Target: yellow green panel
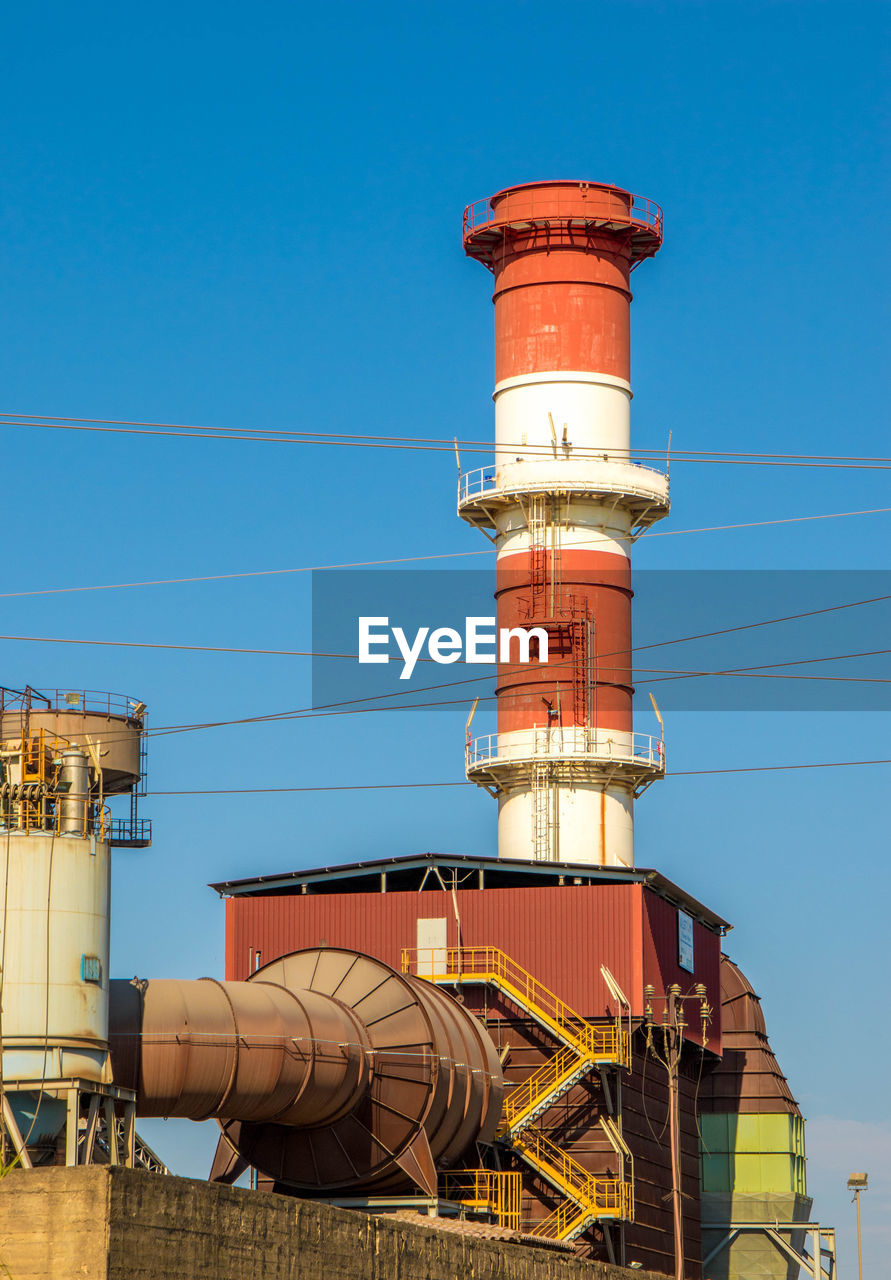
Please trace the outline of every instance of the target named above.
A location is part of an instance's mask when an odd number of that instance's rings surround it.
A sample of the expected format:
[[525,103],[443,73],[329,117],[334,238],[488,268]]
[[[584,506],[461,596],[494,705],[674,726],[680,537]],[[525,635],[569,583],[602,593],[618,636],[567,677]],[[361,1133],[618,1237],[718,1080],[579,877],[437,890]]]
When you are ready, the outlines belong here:
[[702,1143],[702,1188],[704,1192],[731,1193],[750,1195],[806,1193],[806,1166],[804,1156],[804,1126],[801,1118],[787,1113],[747,1114],[725,1113],[700,1116]]
[[709,1153],[730,1152],[755,1154],[765,1152],[804,1155],[804,1127],[802,1118],[785,1113],[745,1114],[705,1114],[700,1117],[703,1150]]

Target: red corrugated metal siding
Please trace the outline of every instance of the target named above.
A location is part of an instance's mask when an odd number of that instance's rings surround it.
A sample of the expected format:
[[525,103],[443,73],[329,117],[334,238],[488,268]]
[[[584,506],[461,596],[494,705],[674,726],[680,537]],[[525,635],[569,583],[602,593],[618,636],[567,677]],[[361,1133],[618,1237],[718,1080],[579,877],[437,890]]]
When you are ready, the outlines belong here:
[[[634,1016],[643,1015],[643,986],[650,982],[660,994],[676,981],[685,992],[697,981],[705,984],[715,1015],[707,1044],[720,1053],[720,937],[694,922],[694,974],[681,970],[677,962],[677,908],[640,884],[460,889],[454,896],[443,891],[303,894],[230,898],[227,902],[226,974],[229,979],[243,979],[258,961],[264,963],[290,951],[321,943],[360,949],[398,967],[402,948],[416,946],[417,918],[446,917],[450,947],[458,944],[455,903],[461,923],[461,940],[465,946],[497,945],[584,1016],[601,1017],[607,1012],[609,997],[599,969],[605,963],[630,999]],[[698,1024],[691,1008],[690,1038],[698,1042]]]
[[[463,946],[493,945],[499,947],[584,1016],[601,1017],[608,1013],[609,995],[599,971],[604,962],[630,998],[634,1013],[642,1013],[642,886],[633,884],[458,890],[456,896]],[[439,890],[419,892],[316,894],[232,898],[227,901],[227,979],[245,979],[258,949],[262,964],[290,951],[324,942],[328,945],[350,947],[372,954],[398,967],[402,948],[416,946],[417,918],[447,917],[449,946],[459,943],[453,895]]]
[[[716,1053],[721,1053],[721,1020],[720,938],[710,930],[694,921],[694,971],[692,975],[678,965],[678,908],[648,889],[643,897],[643,953],[644,983],[652,984],[658,994],[665,993],[669,985],[677,983],[685,994],[697,983],[704,983],[713,1012],[713,1019],[707,1036],[707,1046]],[[694,1001],[687,1006],[688,1027],[687,1038],[700,1044],[698,1006]],[[662,1005],[655,1005],[654,1010],[657,1021],[661,1018]]]

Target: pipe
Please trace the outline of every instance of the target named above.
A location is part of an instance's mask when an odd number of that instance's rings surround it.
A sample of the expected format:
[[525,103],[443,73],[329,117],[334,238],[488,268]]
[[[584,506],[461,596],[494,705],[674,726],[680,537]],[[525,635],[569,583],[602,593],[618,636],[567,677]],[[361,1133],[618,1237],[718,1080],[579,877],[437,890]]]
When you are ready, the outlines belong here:
[[503,1078],[497,1052],[486,1030],[459,1003],[426,981],[400,974],[376,958],[339,948],[317,948],[285,956],[256,971],[246,982],[186,981],[113,981],[110,985],[110,1046],[115,1082],[137,1091],[137,1115],[217,1119],[230,1147],[277,1185],[321,1195],[345,1188],[396,1190],[414,1185],[435,1196],[438,1169],[459,1161],[478,1142],[492,1142],[501,1111]]
[[116,1042],[114,1061],[115,1081],[137,1091],[139,1115],[202,1119],[217,1118],[294,1125],[330,1123],[354,1105],[367,1086],[369,1041],[361,1021],[339,1002],[312,992],[296,993],[269,983],[224,983],[205,978],[196,981],[158,980],[147,983],[142,991],[126,982],[111,983],[111,1033]]
[[89,758],[85,752],[75,749],[67,749],[62,752],[59,780],[62,797],[60,801],[60,830],[61,834],[85,835],[87,826],[87,811],[90,792],[89,781]]

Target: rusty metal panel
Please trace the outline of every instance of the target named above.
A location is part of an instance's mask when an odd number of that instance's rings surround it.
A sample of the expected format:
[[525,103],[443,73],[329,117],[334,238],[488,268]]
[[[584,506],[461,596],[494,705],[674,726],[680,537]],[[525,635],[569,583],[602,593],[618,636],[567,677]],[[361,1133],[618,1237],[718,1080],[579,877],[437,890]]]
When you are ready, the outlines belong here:
[[[643,896],[643,954],[644,984],[651,984],[658,994],[663,994],[671,984],[678,983],[683,993],[689,993],[697,982],[704,984],[714,1014],[707,1038],[707,1047],[717,1054],[721,1054],[721,941],[718,935],[697,922],[693,921],[694,967],[691,973],[678,964],[678,908],[652,891],[646,890]],[[698,1044],[702,1041],[695,1006],[691,1004],[687,1011],[689,1022],[687,1038]],[[661,1014],[660,1005],[656,1010],[657,1021]]]
[[[706,1044],[714,1052],[721,1053],[720,936],[696,921],[693,925],[695,969],[690,973],[678,965],[678,908],[641,884],[633,883],[473,889],[348,893],[301,893],[227,898],[226,976],[230,980],[244,979],[254,968],[288,952],[318,944],[362,950],[398,968],[402,949],[415,947],[418,918],[446,917],[449,946],[498,946],[585,1017],[601,1017],[612,1011],[599,966],[607,965],[628,997],[634,1017],[643,1016],[643,987],[650,982],[662,994],[674,982],[685,992],[703,982],[714,1014]],[[699,1028],[692,1010],[688,1038],[699,1044]]]
[[721,957],[721,973],[724,1028],[724,1055],[721,1063],[704,1079],[700,1099],[700,1108],[703,1112],[765,1114],[785,1113],[800,1116],[800,1110],[769,1043],[759,998],[741,970],[726,955]]
[[586,1017],[603,1017],[608,1011],[609,995],[600,973],[600,964],[606,964],[630,999],[634,1015],[642,1014],[643,989],[641,884],[600,885],[541,886],[416,892],[301,894],[228,898],[226,972],[227,980],[244,979],[253,968],[290,951],[321,944],[358,949],[398,967],[402,948],[415,946],[418,919],[439,916],[448,919],[448,946],[498,946]]

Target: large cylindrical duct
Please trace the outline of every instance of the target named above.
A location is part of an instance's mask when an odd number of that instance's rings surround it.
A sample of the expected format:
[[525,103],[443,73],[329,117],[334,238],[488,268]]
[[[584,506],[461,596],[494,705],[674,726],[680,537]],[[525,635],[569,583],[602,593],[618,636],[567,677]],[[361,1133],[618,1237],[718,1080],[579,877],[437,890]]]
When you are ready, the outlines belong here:
[[320,948],[288,955],[260,969],[245,983],[153,981],[112,983],[110,1044],[116,1081],[137,1090],[137,1114],[218,1119],[229,1144],[246,1161],[280,1185],[320,1194],[349,1189],[397,1189],[415,1183],[435,1194],[437,1169],[458,1161],[477,1141],[491,1141],[500,1115],[503,1081],[496,1050],[484,1028],[453,999],[422,980],[402,975],[372,957],[336,948]]
[[124,982],[112,983],[115,1081],[138,1092],[140,1115],[199,1119],[238,1117],[245,1120],[292,1125],[329,1123],[357,1101],[367,1084],[366,1052],[369,1046],[362,1023],[344,1006],[308,991],[298,994],[271,983],[225,983],[205,978],[197,981],[155,980],[142,987]]

